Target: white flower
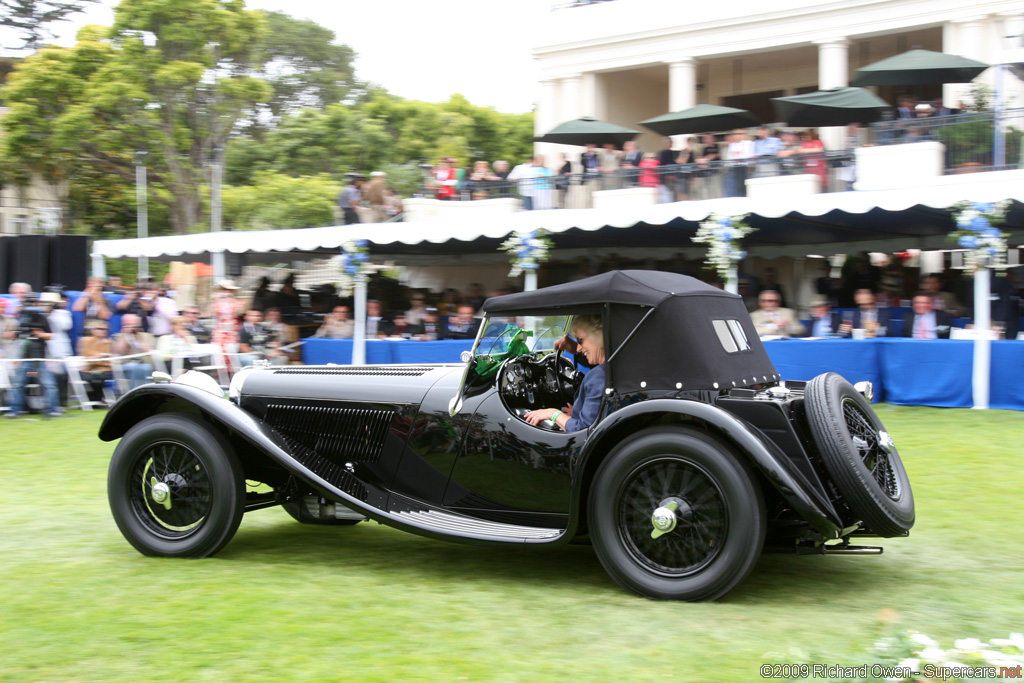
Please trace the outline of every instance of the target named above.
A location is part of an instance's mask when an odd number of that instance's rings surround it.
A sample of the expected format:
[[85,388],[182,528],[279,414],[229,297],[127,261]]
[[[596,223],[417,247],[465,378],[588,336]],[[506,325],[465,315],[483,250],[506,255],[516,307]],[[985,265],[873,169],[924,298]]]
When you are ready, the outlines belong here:
[[968,638],[964,639],[961,639],[954,641],[954,645],[957,649],[971,651],[976,651],[982,648],[982,641],[976,638]]
[[927,647],[936,647],[939,645],[936,641],[924,634],[916,633],[910,634],[910,639],[915,642],[919,644],[924,645]]

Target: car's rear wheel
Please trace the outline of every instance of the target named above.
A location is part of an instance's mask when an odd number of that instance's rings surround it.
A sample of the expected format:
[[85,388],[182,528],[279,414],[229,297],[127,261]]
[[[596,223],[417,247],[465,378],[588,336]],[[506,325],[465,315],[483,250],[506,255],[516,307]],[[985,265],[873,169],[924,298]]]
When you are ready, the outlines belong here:
[[718,599],[738,585],[749,573],[759,557],[764,541],[766,522],[762,492],[749,468],[729,445],[708,434],[687,429],[664,427],[645,430],[615,448],[598,470],[589,497],[589,524],[592,543],[602,564],[614,580],[629,591],[652,598],[697,601]]
[[108,498],[115,521],[128,542],[144,555],[174,557],[203,557],[215,554],[232,538],[238,527],[244,510],[245,495],[242,469],[229,443],[212,427],[195,417],[176,414],[164,414],[148,418],[131,428],[121,440],[112,458],[108,473]]
[[915,507],[909,479],[894,443],[867,400],[837,373],[825,373],[814,378],[806,385],[805,398],[808,424],[829,475],[852,513],[872,531],[883,537],[902,536],[912,527],[915,520]]

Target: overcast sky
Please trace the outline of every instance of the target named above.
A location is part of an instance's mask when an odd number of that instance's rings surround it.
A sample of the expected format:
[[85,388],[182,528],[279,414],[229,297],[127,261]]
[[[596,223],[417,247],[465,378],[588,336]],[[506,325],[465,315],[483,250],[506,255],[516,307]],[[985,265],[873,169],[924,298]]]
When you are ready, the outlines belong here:
[[[533,28],[546,19],[554,0],[246,0],[247,8],[283,12],[300,19],[309,19],[336,32],[337,42],[348,44],[357,52],[356,73],[359,78],[372,81],[403,97],[434,102],[447,100],[452,93],[463,93],[474,105],[491,106],[503,112],[516,113],[530,111],[539,94],[538,69],[530,54]],[[54,25],[60,45],[72,45],[78,27],[90,23],[111,26],[117,0],[105,0],[76,17],[74,22]]]

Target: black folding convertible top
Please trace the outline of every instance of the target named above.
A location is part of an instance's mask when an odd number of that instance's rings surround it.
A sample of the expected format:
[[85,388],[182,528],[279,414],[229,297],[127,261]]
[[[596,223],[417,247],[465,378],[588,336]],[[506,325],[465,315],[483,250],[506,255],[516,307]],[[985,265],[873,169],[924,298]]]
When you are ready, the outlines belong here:
[[565,315],[602,314],[605,322],[605,349],[609,364],[609,384],[618,394],[665,390],[717,390],[749,386],[777,380],[779,376],[767,355],[740,297],[716,288],[691,277],[668,272],[631,270],[610,272],[570,283],[488,299],[481,310],[488,315]]

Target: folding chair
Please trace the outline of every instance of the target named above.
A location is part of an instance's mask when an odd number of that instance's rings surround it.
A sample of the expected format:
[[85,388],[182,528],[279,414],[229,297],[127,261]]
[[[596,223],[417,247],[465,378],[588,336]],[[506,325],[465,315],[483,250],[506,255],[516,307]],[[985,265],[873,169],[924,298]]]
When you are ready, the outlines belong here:
[[[80,370],[85,365],[85,359],[78,356],[64,358],[64,363],[68,379],[69,395],[69,404],[72,399],[78,402],[80,410],[91,411],[95,405],[103,405],[104,401],[93,401],[89,399],[87,388],[89,383],[82,378]],[[108,404],[113,402],[114,396],[110,388],[105,384],[103,391],[105,400]]]
[[0,358],[0,393],[4,398],[0,403],[0,412],[8,412],[10,409],[8,402],[11,396],[12,385],[9,378],[8,369],[8,365],[12,360]]

